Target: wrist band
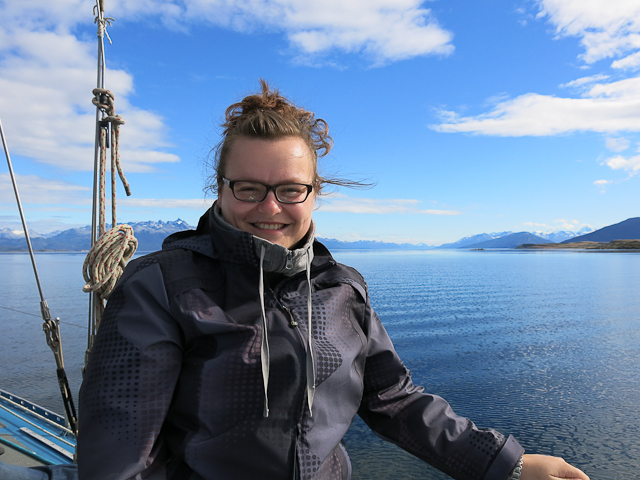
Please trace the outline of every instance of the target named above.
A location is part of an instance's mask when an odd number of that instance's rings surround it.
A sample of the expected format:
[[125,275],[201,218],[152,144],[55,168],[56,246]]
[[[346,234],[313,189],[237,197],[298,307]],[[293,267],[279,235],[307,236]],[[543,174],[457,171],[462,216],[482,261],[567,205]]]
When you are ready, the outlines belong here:
[[521,472],[522,474],[523,461],[522,457],[521,457],[516,466],[509,480],[520,480]]

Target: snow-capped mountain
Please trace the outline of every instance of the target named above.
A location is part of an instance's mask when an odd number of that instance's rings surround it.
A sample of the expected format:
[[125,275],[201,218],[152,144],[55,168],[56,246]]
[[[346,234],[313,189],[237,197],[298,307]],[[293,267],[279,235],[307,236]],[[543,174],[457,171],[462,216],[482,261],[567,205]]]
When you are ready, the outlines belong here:
[[[34,250],[59,250],[78,251],[89,250],[91,242],[91,226],[77,228],[56,232],[46,235],[40,235],[30,230],[30,236]],[[157,221],[132,222],[128,223],[134,229],[134,234],[138,240],[138,251],[145,252],[159,250],[165,237],[175,232],[194,228],[181,219],[169,222]],[[27,249],[23,232],[16,232],[3,228],[0,232],[0,251],[23,251]]]
[[483,242],[493,240],[512,234],[514,232],[508,231],[506,232],[500,232],[486,233],[469,236],[463,238],[457,241],[452,243],[444,244],[436,248],[440,249],[461,248]]
[[[509,236],[514,235],[513,231],[485,233],[465,237],[455,242],[442,245],[436,248],[442,249],[461,248],[470,247],[477,248],[479,243],[486,246],[485,242],[488,242]],[[594,231],[589,227],[584,227],[577,232],[567,231],[561,231],[543,232],[539,231],[533,232],[518,232],[519,234],[528,233],[549,241],[555,243],[559,243],[571,238],[582,235]]]
[[584,227],[577,232],[567,231],[539,232],[541,231],[531,232],[536,235],[551,241],[555,243],[559,243],[571,238],[585,234],[593,231],[592,227]]

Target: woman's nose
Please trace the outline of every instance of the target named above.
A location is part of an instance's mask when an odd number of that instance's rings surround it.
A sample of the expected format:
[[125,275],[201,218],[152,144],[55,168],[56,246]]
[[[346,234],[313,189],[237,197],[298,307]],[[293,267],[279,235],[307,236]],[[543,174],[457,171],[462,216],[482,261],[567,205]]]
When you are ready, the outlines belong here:
[[260,203],[258,207],[260,212],[267,213],[272,215],[278,213],[282,210],[281,204],[278,201],[273,191],[269,191],[266,196],[264,200]]

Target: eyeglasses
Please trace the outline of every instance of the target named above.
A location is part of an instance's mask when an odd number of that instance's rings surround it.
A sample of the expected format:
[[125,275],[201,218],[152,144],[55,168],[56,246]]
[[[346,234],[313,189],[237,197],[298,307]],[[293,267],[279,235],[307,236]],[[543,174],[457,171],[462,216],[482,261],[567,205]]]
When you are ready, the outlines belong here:
[[268,185],[257,182],[249,181],[231,181],[223,177],[222,180],[232,191],[234,196],[237,200],[245,202],[258,203],[263,201],[266,197],[269,191],[273,191],[278,202],[285,204],[296,204],[305,202],[314,187],[308,184],[293,183],[274,185]]

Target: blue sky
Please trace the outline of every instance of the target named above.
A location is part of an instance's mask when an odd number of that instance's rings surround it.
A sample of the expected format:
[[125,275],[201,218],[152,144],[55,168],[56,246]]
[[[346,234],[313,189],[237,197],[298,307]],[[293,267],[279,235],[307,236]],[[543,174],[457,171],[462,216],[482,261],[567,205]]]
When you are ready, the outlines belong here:
[[[378,182],[369,190],[338,189],[322,199],[314,215],[319,236],[347,240],[362,239],[437,245],[482,232],[577,230],[587,225],[595,229],[640,215],[640,2],[633,0],[428,0],[106,0],[106,15],[116,19],[108,29],[106,86],[115,94],[117,112],[123,116],[121,157],[133,194],[127,199],[119,185],[119,222],[182,219],[193,225],[214,198],[206,194],[208,154],[217,142],[222,114],[228,105],[257,90],[259,78],[264,78],[295,102],[328,121],[336,146],[321,162],[322,172]],[[31,230],[43,233],[90,224],[95,109],[90,101],[96,82],[97,43],[92,0],[0,0],[0,112]],[[0,168],[0,228],[21,229],[6,167]]]

